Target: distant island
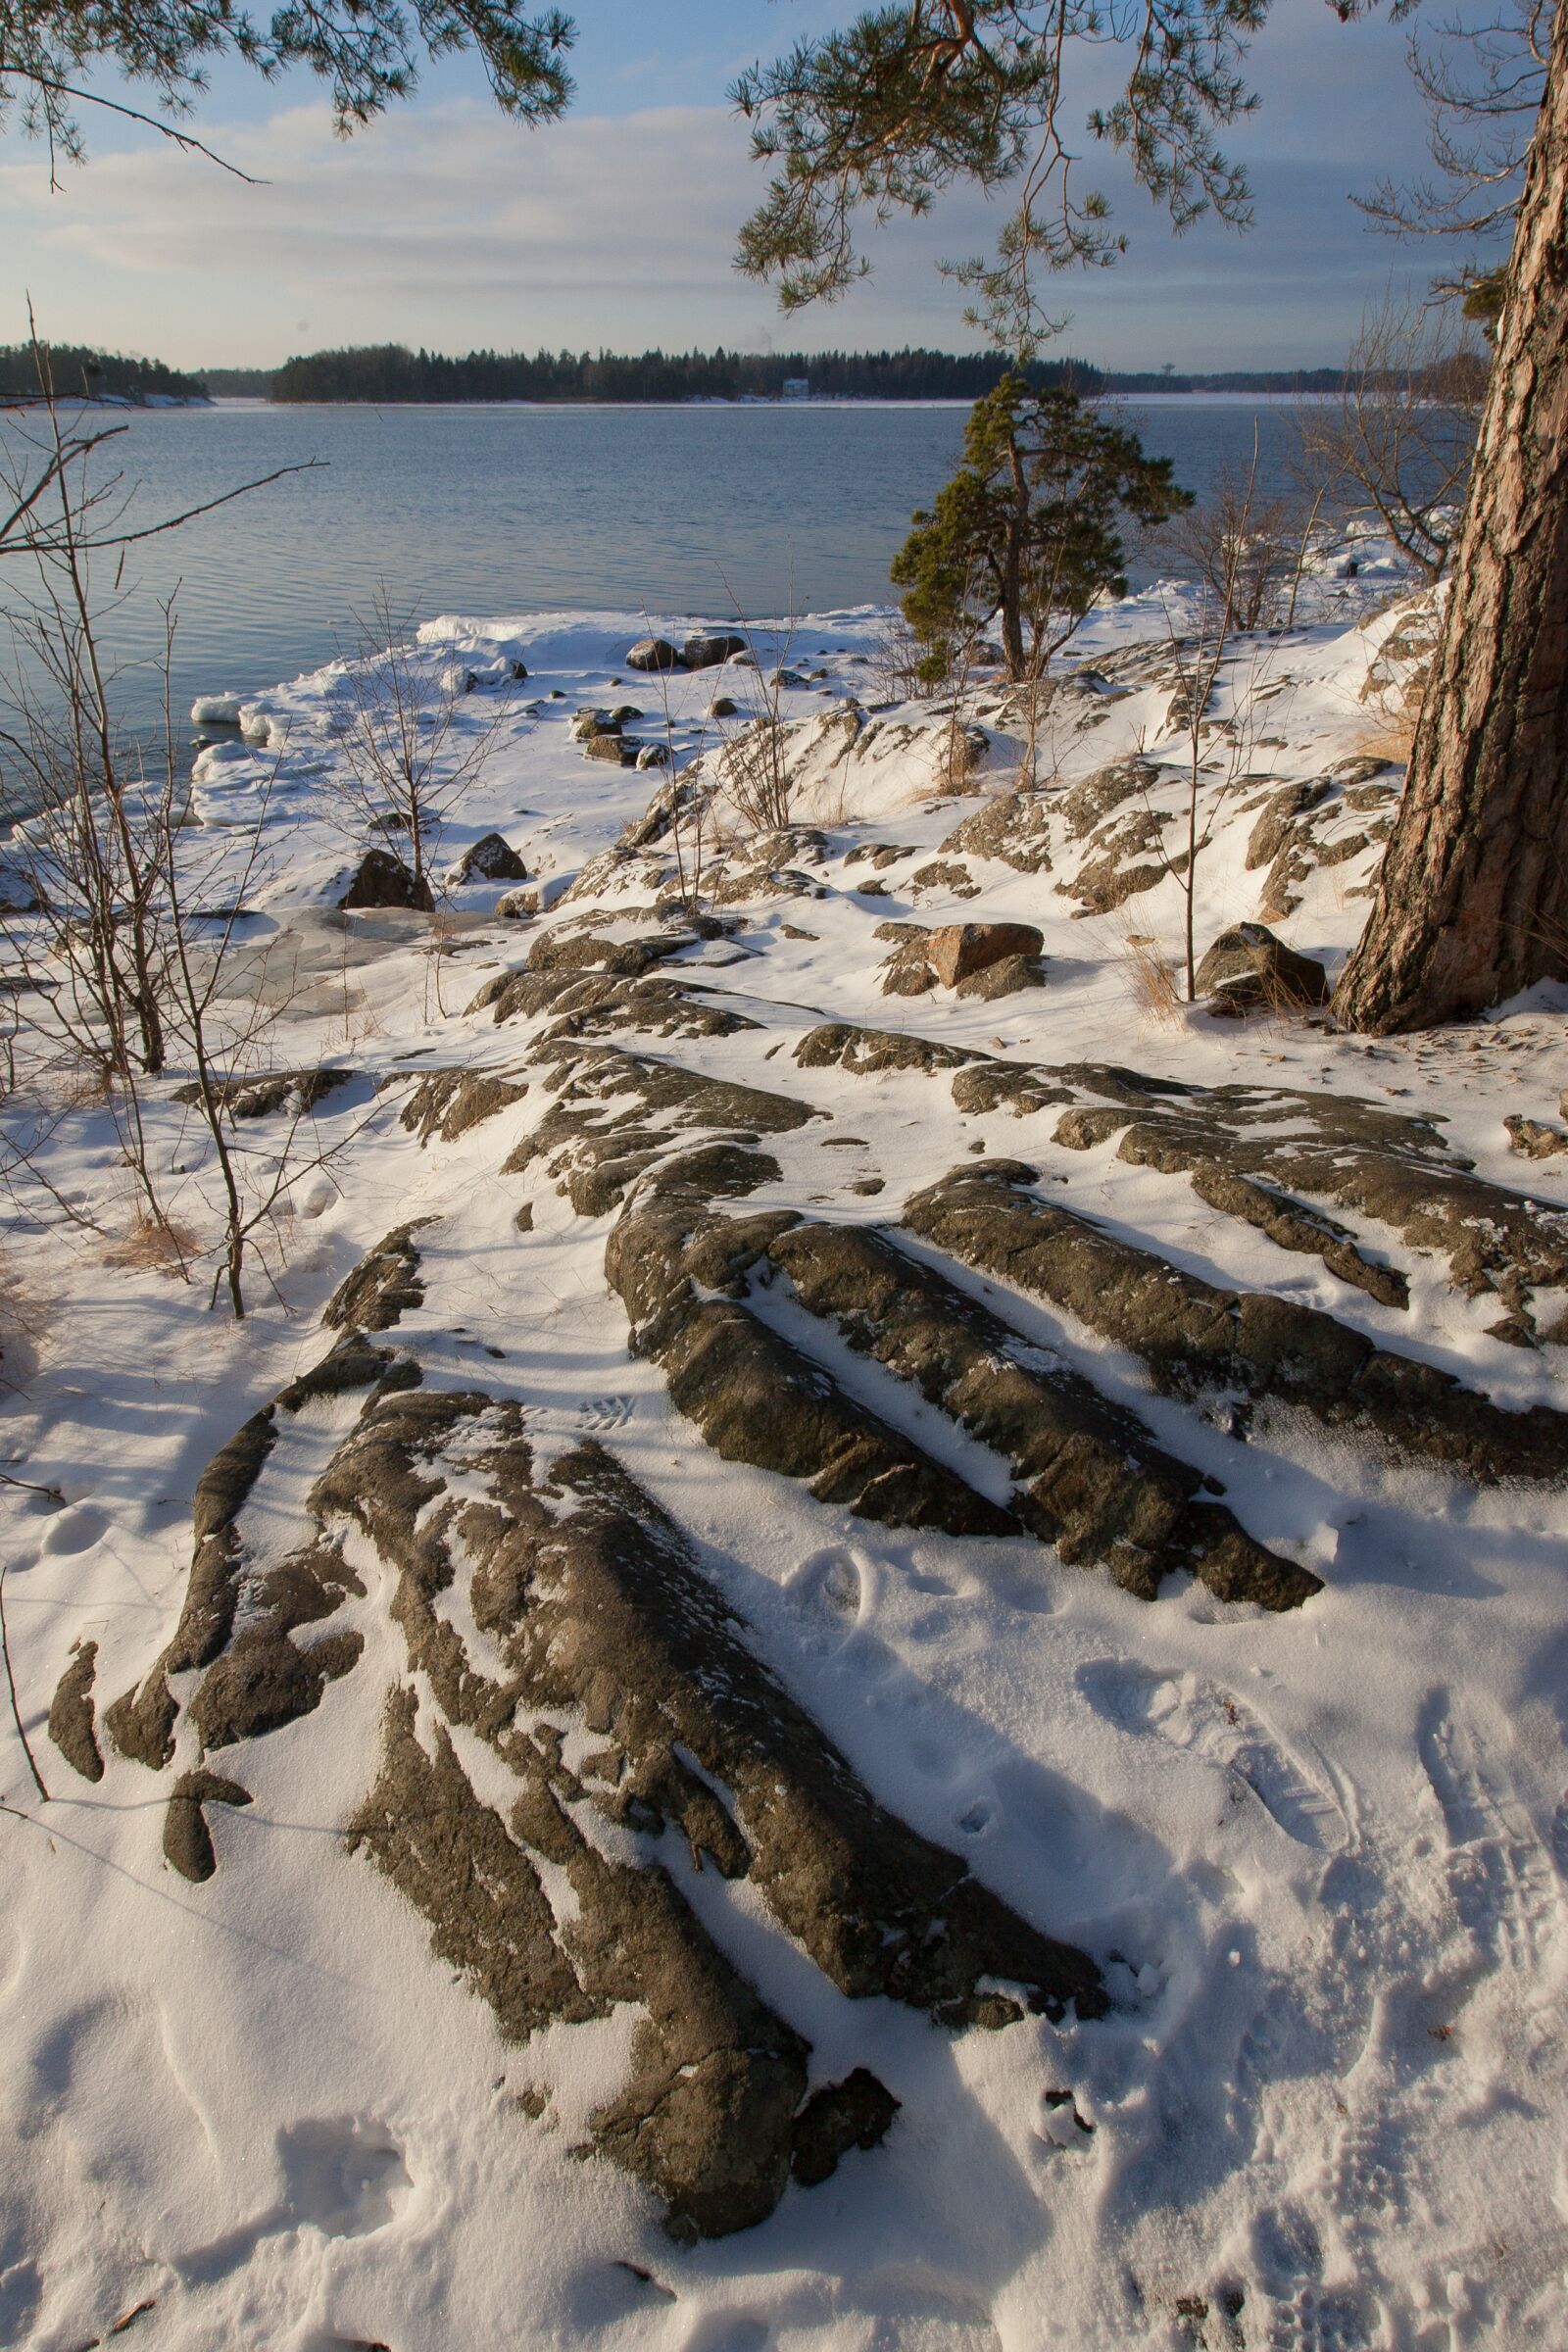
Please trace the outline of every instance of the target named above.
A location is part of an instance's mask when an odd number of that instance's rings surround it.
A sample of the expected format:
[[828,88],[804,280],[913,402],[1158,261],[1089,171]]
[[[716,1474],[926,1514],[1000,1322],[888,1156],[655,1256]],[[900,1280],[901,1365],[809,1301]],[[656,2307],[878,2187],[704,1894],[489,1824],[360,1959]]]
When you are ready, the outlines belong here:
[[[376,404],[524,401],[612,403],[835,399],[974,401],[992,389],[1010,362],[997,351],[956,355],[917,348],[876,353],[705,354],[516,353],[474,351],[458,358],[388,344],[331,350],[291,358],[271,376],[269,397],[279,404],[358,403]],[[1251,392],[1281,394],[1339,390],[1343,370],[1188,374],[1166,369],[1117,374],[1075,357],[1035,364],[1027,370],[1036,384],[1068,383],[1084,394]],[[216,391],[227,390],[222,371],[210,370],[207,379]]]
[[[973,402],[991,390],[1011,362],[1001,352],[951,354],[914,347],[896,351],[760,354],[647,351],[640,355],[540,351],[533,355],[481,350],[454,357],[384,343],[291,357],[276,369],[219,368],[184,373],[159,361],[66,345],[50,347],[54,386],[62,397],[136,406],[175,405],[217,398],[256,398],[282,405],[363,404],[374,406],[480,402],[673,404],[712,402],[844,400]],[[1172,368],[1111,371],[1076,356],[1030,364],[1026,371],[1036,385],[1065,384],[1088,396],[1136,397],[1159,394],[1250,394],[1279,397],[1339,391],[1344,370],[1184,372]],[[35,358],[28,345],[0,346],[0,401],[32,401],[38,394]]]
[[[48,346],[48,365],[54,387],[63,399],[84,398],[133,406],[172,405],[209,399],[209,387],[203,380],[153,360],[70,345]],[[37,359],[30,344],[0,346],[0,401],[36,401],[40,392]]]

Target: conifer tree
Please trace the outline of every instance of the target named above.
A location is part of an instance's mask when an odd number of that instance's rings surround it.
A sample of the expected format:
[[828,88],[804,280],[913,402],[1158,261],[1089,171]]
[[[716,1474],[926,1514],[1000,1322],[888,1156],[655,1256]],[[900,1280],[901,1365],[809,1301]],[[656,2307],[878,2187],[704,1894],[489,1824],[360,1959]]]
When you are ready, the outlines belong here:
[[905,614],[926,651],[925,675],[944,675],[958,645],[970,641],[996,614],[1009,679],[1037,679],[1101,597],[1126,594],[1124,523],[1152,528],[1192,503],[1191,495],[1173,484],[1170,460],[1147,457],[1136,435],[1108,420],[1065,386],[1036,390],[1020,373],[1010,372],[971,410],[960,465],[928,513],[921,512],[891,568],[894,583],[905,588]]

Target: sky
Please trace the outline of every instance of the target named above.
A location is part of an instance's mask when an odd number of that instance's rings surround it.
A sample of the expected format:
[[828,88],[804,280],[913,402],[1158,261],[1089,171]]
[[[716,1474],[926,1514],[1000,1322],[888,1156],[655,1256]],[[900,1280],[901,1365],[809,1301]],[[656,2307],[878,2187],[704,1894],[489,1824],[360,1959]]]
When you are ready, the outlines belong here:
[[[155,355],[176,366],[273,366],[290,353],[390,339],[437,349],[875,348],[910,343],[964,350],[977,342],[938,263],[987,249],[1003,213],[969,192],[940,202],[931,220],[867,233],[874,274],[838,304],[781,319],[773,294],[734,273],[734,232],[763,186],[725,92],[739,68],[851,13],[827,0],[578,0],[577,97],[565,122],[530,131],[499,117],[470,62],[444,60],[426,73],[418,95],[345,142],[333,139],[324,89],[304,74],[268,86],[235,66],[220,69],[191,127],[263,185],[251,186],[133,126],[91,117],[87,163],[52,194],[42,154],[11,127],[0,141],[0,342],[23,335],[29,294],[47,337]],[[1095,156],[1086,182],[1105,188],[1132,248],[1113,269],[1064,277],[1053,289],[1063,348],[1109,367],[1298,368],[1342,361],[1366,308],[1393,284],[1423,283],[1434,257],[1372,232],[1350,200],[1381,176],[1420,172],[1424,121],[1404,64],[1405,31],[1378,17],[1344,25],[1322,0],[1278,0],[1252,57],[1261,105],[1227,140],[1253,181],[1255,224],[1246,237],[1206,220],[1177,239],[1112,157]],[[1071,111],[1079,122],[1101,88],[1094,60]]]

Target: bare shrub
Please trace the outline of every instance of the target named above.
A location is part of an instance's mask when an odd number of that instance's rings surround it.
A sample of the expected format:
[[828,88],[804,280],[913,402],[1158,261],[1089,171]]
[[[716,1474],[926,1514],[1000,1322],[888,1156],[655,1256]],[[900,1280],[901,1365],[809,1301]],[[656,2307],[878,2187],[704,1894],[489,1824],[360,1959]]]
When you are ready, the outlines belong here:
[[[4,918],[14,1023],[7,1063],[14,1089],[24,1060],[33,1089],[58,1075],[107,1108],[136,1191],[132,1226],[114,1247],[121,1261],[187,1275],[205,1250],[194,1225],[173,1214],[156,1134],[166,1106],[153,1084],[181,1060],[194,1076],[190,1092],[221,1187],[222,1232],[213,1297],[225,1282],[235,1317],[244,1316],[246,1254],[294,1182],[325,1155],[300,1126],[316,1091],[302,1088],[298,1120],[262,1148],[233,1134],[233,1078],[266,1067],[270,1031],[288,1004],[288,992],[245,987],[236,913],[261,874],[275,767],[247,831],[214,840],[186,827],[188,790],[180,773],[170,700],[174,623],[172,606],[164,606],[162,760],[152,769],[122,745],[112,700],[113,675],[102,654],[82,523],[95,493],[65,454],[63,426],[51,418],[61,456],[50,480],[55,512],[39,519],[34,595],[12,615],[44,682],[42,693],[17,688],[5,745],[37,805],[8,849],[8,863],[26,879],[33,910]],[[0,1177],[15,1198],[28,1188],[72,1223],[93,1227],[93,1217],[52,1181],[45,1159],[56,1121],[11,1117],[0,1157]]]
[[470,673],[447,649],[418,641],[412,612],[397,611],[383,586],[359,625],[355,650],[345,665],[333,727],[335,761],[323,788],[342,829],[358,849],[383,848],[407,864],[418,904],[433,905],[432,876],[447,824],[459,803],[479,775],[493,748],[506,705],[474,705]]
[[1217,602],[1232,597],[1234,627],[1247,634],[1281,624],[1298,572],[1305,521],[1299,501],[1283,497],[1259,498],[1250,475],[1226,466],[1203,501],[1174,518],[1169,527],[1171,544]]
[[1328,493],[1366,502],[1416,573],[1430,583],[1442,576],[1466,496],[1488,364],[1482,339],[1451,308],[1404,308],[1389,298],[1369,311],[1348,359],[1344,389],[1333,401],[1300,412],[1298,419],[1304,460]]
[[1167,610],[1167,643],[1177,683],[1170,713],[1184,740],[1186,777],[1185,849],[1179,857],[1160,849],[1161,862],[1184,896],[1184,979],[1186,1003],[1196,1002],[1196,899],[1199,868],[1228,796],[1250,765],[1264,676],[1254,659],[1244,683],[1233,687],[1231,715],[1219,721],[1210,717],[1215,691],[1239,631],[1237,617],[1251,528],[1258,460],[1257,427],[1254,419],[1252,463],[1232,512],[1230,530],[1215,544],[1218,563],[1215,579],[1202,581],[1196,633],[1183,635],[1176,615]]
[[774,636],[771,669],[763,668],[751,626],[742,620],[737,630],[746,640],[750,660],[736,667],[735,714],[715,719],[721,746],[715,767],[720,788],[744,838],[786,829],[792,823],[795,786],[788,756],[789,724],[782,715],[782,696],[799,619],[792,612]]
[[903,612],[894,612],[871,642],[867,682],[874,703],[896,705],[910,702],[931,700],[945,692],[947,673],[934,674],[930,652],[916,636]]

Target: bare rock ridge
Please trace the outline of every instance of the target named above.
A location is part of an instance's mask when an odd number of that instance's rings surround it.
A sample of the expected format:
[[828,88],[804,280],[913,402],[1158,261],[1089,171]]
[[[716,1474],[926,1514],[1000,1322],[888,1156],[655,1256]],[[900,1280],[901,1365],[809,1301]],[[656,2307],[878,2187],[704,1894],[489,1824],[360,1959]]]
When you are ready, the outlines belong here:
[[[1152,1600],[1169,1570],[1187,1567],[1224,1598],[1291,1608],[1321,1588],[1316,1576],[1251,1541],[1221,1504],[1196,1499],[1201,1475],[1166,1455],[1140,1422],[1063,1367],[1036,1368],[1021,1335],[886,1236],[775,1211],[752,1216],[714,1215],[678,1161],[643,1188],[607,1241],[606,1275],[626,1303],[633,1347],[658,1357],[674,1402],[721,1456],[807,1481],[819,1500],[841,1503],[873,1522],[936,1527],[954,1536],[1032,1535],[1054,1544],[1063,1560],[1103,1563],[1118,1583]],[[811,1315],[905,1380],[995,1453],[1015,1484],[1003,1502],[986,1496],[847,1394],[824,1367],[770,1328],[757,1307],[777,1283]]]
[[1301,1195],[1309,1195],[1387,1226],[1412,1248],[1443,1256],[1457,1287],[1468,1296],[1496,1295],[1510,1333],[1528,1341],[1535,1331],[1528,1294],[1568,1285],[1568,1211],[1482,1178],[1446,1144],[1434,1121],[1344,1096],[1244,1085],[1200,1088],[1109,1064],[1041,1064],[854,1024],[826,1023],[808,1031],[794,1050],[801,1067],[840,1066],[859,1077],[899,1068],[951,1071],[954,1103],[972,1116],[1006,1109],[1021,1117],[1057,1105],[1062,1111],[1052,1141],[1074,1151],[1092,1151],[1115,1137],[1119,1160],[1192,1178],[1195,1187],[1232,1185],[1223,1209],[1256,1225],[1273,1214],[1262,1195],[1280,1204],[1282,1234],[1296,1215],[1294,1248],[1311,1247],[1340,1277],[1392,1304],[1403,1304],[1406,1285],[1397,1269],[1380,1267],[1360,1247],[1346,1254],[1344,1231]]
[[[522,2043],[548,2023],[589,2023],[629,2002],[639,2011],[628,2080],[591,2118],[591,2144],[655,2189],[677,2234],[718,2234],[761,2220],[793,2178],[809,2185],[887,2131],[899,2104],[864,2067],[836,2086],[812,2081],[808,2042],[774,2012],[714,1941],[681,1892],[682,1877],[704,1867],[752,1883],[778,1924],[849,1998],[897,1998],[952,2030],[1004,2026],[1029,2010],[1094,2017],[1105,2006],[1095,1964],[1014,1914],[952,1854],[887,1812],[755,1650],[675,1524],[606,1449],[584,1444],[540,1470],[514,1400],[422,1387],[416,1363],[350,1335],[223,1447],[202,1481],[197,1553],[180,1627],[144,1690],[120,1703],[132,1753],[160,1768],[191,1732],[198,1756],[240,1750],[320,1706],[329,1682],[359,1666],[363,1634],[329,1623],[366,1594],[343,1556],[344,1530],[356,1528],[396,1577],[391,1608],[408,1659],[385,1703],[379,1763],[345,1834],[429,1920],[433,1947],[492,2008],[505,2037]],[[252,1559],[242,1529],[243,1506],[268,1475],[281,1416],[358,1393],[361,1404],[303,1503],[295,1542],[281,1558]],[[198,1763],[179,1774],[166,1805],[165,1851],[173,1869],[200,1885],[220,1861],[207,1808],[248,1804],[244,1784]],[[56,1699],[56,1739],[89,1770],[80,1725],[93,1660],[78,1652]],[[464,1740],[483,1741],[515,1789],[505,1809],[479,1795],[461,1756]],[[201,1677],[180,1704],[166,1678],[195,1668]],[[167,1734],[156,1754],[141,1738],[149,1715]],[[455,1617],[441,1603],[462,1580],[466,1606]]]
[[1382,1348],[1332,1316],[1269,1293],[1222,1290],[1118,1239],[1087,1217],[1028,1191],[1039,1171],[1022,1163],[1001,1160],[961,1166],[906,1204],[908,1229],[965,1263],[1048,1299],[1144,1360],[1160,1390],[1197,1399],[1242,1396],[1242,1414],[1264,1426],[1272,1416],[1302,1409],[1327,1427],[1361,1431],[1398,1457],[1437,1460],[1483,1484],[1513,1478],[1557,1480],[1568,1464],[1568,1420],[1549,1406],[1506,1411],[1437,1367]]

